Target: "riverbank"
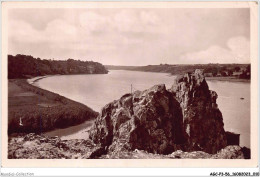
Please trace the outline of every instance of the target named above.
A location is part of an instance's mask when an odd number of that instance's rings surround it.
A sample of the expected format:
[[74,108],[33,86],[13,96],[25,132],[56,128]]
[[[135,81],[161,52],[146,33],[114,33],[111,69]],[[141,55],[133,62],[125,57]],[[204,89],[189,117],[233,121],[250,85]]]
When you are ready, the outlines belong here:
[[207,81],[212,81],[216,80],[217,81],[224,81],[237,82],[241,82],[250,83],[250,80],[248,79],[242,79],[235,77],[205,77]]
[[80,139],[88,139],[89,137],[89,131],[94,122],[94,120],[88,120],[80,124],[73,126],[69,126],[71,127],[61,129],[57,129],[50,131],[44,133],[44,135],[49,136],[47,137],[52,137],[57,136],[62,140]]
[[90,108],[82,104],[69,99],[52,92],[42,89],[30,84],[24,79],[9,79],[8,82],[8,134],[17,133],[40,133],[52,130],[59,128],[64,128],[80,124],[88,120],[93,120],[99,114]]
[[28,79],[27,80],[28,83],[33,85],[34,84],[40,80],[51,76],[52,75],[47,75],[43,76],[39,76]]
[[[250,83],[251,80],[249,79],[243,79],[233,76],[217,77],[218,76],[214,77],[206,77],[205,76],[206,80],[211,81],[224,81],[237,82],[241,82]],[[116,69],[113,67],[109,67],[110,70],[118,70],[133,71],[149,73],[149,72],[152,73],[163,73],[167,74],[168,77],[173,77],[178,76],[183,74],[172,74],[168,72],[164,71],[153,71],[147,70],[149,71],[137,70],[133,69],[133,67],[130,67],[130,69],[127,67],[121,67],[123,68],[119,67],[120,68]]]

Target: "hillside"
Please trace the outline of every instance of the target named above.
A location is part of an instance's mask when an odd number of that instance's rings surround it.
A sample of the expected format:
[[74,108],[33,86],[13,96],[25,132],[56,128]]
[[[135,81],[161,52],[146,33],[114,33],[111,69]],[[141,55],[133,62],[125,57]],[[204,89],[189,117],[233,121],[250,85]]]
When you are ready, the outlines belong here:
[[120,69],[123,70],[143,71],[146,72],[154,72],[171,73],[172,75],[176,75],[183,74],[188,72],[192,72],[196,69],[203,69],[207,77],[207,75],[208,75],[212,77],[217,76],[234,76],[245,79],[250,79],[250,64],[178,64],[174,65],[166,64],[159,64],[161,65],[157,65],[137,66],[106,66],[107,69],[116,70]]
[[35,58],[31,56],[18,54],[17,56],[8,55],[8,79],[23,78],[31,78],[29,77],[48,75],[60,74],[64,75],[69,74],[104,74],[108,73],[108,72],[105,67],[101,64],[97,62],[89,61],[83,61],[71,59],[65,60],[67,61],[50,60]]

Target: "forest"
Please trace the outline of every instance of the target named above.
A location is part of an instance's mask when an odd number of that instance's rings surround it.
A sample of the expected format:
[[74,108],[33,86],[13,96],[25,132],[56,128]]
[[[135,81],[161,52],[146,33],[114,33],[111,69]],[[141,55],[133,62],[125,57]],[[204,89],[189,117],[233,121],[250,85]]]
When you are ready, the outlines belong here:
[[63,75],[70,74],[104,74],[108,73],[108,72],[105,67],[101,64],[97,62],[91,61],[83,61],[71,59],[65,60],[55,60],[35,58],[33,56],[29,55],[25,55],[17,54],[16,56],[10,55],[8,55],[8,79],[24,78],[28,78],[37,76],[52,75],[59,74]]

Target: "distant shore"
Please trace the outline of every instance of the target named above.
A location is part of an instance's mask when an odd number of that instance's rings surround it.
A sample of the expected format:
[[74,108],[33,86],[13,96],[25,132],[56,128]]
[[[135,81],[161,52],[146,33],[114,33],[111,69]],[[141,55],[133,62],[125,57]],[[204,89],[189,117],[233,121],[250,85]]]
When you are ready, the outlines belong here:
[[[249,79],[243,79],[233,76],[226,76],[224,77],[205,77],[207,81],[224,81],[237,82],[241,82],[250,83],[251,80]],[[164,71],[162,72],[152,71],[138,70],[134,70],[131,68],[132,69],[119,68],[117,69],[113,68],[108,70],[120,70],[131,71],[144,72],[159,73],[163,73],[168,74],[169,77],[171,77],[179,75],[180,74],[175,75],[177,74],[172,74],[168,72]]]
[[243,82],[250,83],[250,80],[248,79],[242,79],[235,77],[205,77],[207,81],[215,81],[213,80],[218,81],[224,81],[239,82]]

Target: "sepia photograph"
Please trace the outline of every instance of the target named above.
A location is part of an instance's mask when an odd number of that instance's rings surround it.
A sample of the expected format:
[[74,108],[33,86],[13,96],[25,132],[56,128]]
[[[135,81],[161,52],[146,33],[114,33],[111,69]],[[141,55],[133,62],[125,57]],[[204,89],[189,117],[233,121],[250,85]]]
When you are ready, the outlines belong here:
[[[190,162],[195,159],[208,160],[216,164],[216,159],[234,160],[229,165],[247,164],[258,161],[257,102],[257,47],[257,35],[253,34],[257,25],[257,6],[252,2],[246,6],[242,3],[232,4],[219,3],[215,6],[208,3],[171,3],[161,2],[158,7],[152,3],[110,3],[71,3],[71,5],[62,2],[56,3],[20,3],[4,3],[3,30],[4,34],[2,41],[6,42],[3,51],[2,66],[6,72],[2,76],[2,88],[6,93],[6,100],[1,103],[5,105],[2,115],[2,133],[6,138],[6,149],[2,149],[7,161],[21,159],[35,165],[32,159],[62,159],[101,160],[105,163],[112,159],[123,160],[135,159],[137,162],[145,159],[151,162],[156,159],[167,162],[169,166],[172,162],[179,164],[183,160]],[[195,161],[198,166],[201,161]],[[122,163],[118,166],[128,166]]]

